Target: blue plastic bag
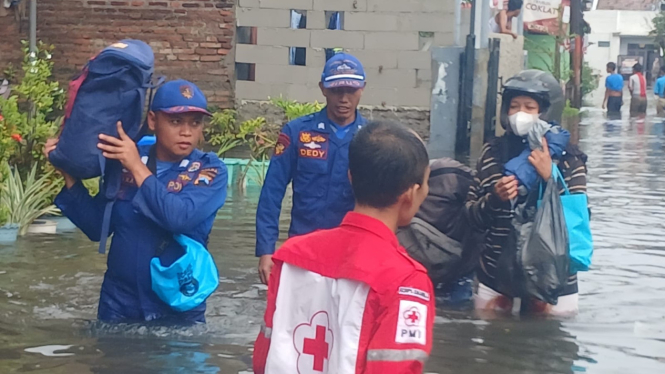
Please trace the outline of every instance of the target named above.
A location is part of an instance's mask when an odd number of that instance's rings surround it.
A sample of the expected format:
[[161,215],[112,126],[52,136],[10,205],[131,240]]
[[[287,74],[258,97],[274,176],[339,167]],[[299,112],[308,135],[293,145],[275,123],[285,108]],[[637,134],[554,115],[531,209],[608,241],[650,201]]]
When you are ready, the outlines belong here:
[[215,290],[219,284],[218,270],[211,255],[202,244],[184,235],[175,235],[174,239],[185,249],[185,254],[171,265],[167,267],[162,266],[160,259],[156,257],[151,260],[151,267],[152,289],[163,301],[179,312],[186,312],[196,307],[205,301]]
[[569,240],[570,272],[573,274],[580,271],[588,271],[590,266],[593,253],[593,241],[590,226],[590,219],[588,207],[588,199],[586,194],[571,194],[565,181],[558,168],[553,164],[552,176],[562,183],[566,192],[561,197]]

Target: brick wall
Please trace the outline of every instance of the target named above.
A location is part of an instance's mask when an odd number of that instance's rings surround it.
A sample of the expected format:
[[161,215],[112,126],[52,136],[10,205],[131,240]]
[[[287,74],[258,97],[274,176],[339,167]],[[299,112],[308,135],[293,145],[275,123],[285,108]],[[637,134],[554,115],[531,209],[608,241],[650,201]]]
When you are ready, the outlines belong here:
[[[304,101],[323,100],[317,85],[325,60],[325,48],[341,48],[359,58],[365,67],[368,83],[361,104],[397,107],[429,107],[432,81],[430,47],[454,44],[454,0],[239,0],[236,16],[238,26],[256,28],[256,43],[236,45],[236,63],[254,64],[254,81],[240,80],[236,81],[236,98],[248,100],[265,100],[269,96],[283,95],[291,99]],[[326,11],[343,11],[343,30],[327,30]],[[290,14],[291,10],[307,11],[307,25],[305,29],[290,29]],[[306,66],[289,64],[289,47],[306,48]],[[462,34],[466,35],[470,14],[469,9],[463,9]]]
[[599,0],[597,7],[598,10],[625,10],[644,11],[648,11],[659,10],[660,4],[660,0]]
[[[169,79],[182,78],[196,82],[208,96],[210,102],[223,107],[233,107],[233,57],[228,54],[232,50],[235,28],[235,22],[233,10],[235,0],[210,0],[160,1],[138,0],[123,1],[87,0],[38,0],[38,39],[55,45],[54,61],[56,78],[63,81],[69,80],[90,57],[106,46],[119,39],[128,38],[140,39],[149,43],[155,53],[156,75],[166,75]],[[27,39],[28,21],[24,21],[20,31],[12,12],[0,18],[0,72],[12,61],[16,67],[21,61],[20,40]]]

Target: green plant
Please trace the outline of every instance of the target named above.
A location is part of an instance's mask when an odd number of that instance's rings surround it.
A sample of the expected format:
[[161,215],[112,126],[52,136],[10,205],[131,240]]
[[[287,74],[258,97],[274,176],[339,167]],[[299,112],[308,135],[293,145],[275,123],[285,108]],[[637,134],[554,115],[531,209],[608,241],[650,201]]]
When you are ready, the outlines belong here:
[[84,186],[88,191],[91,196],[96,196],[99,192],[99,178],[97,177],[98,178],[86,179],[88,180],[83,180],[82,183]]
[[599,83],[600,75],[594,73],[594,69],[590,67],[589,63],[585,61],[582,68],[581,85],[581,94],[582,98],[591,93],[597,88]]
[[319,111],[323,109],[323,104],[319,103],[316,101],[313,103],[300,103],[296,101],[286,100],[281,96],[278,98],[270,98],[271,103],[277,107],[283,110],[288,121],[291,121],[297,118],[314,113]]
[[649,34],[654,38],[654,40],[660,47],[662,56],[662,51],[665,51],[665,12],[661,11],[652,19],[652,23],[653,27]]
[[0,227],[2,227],[10,223],[9,220],[9,216],[10,216],[8,208],[5,206],[0,206]]
[[[39,42],[37,52],[30,52],[26,42],[23,42],[24,48],[24,59],[22,64],[23,76],[20,82],[12,90],[13,95],[6,99],[0,98],[0,110],[4,118],[1,123],[3,130],[0,148],[0,161],[9,154],[9,162],[17,168],[24,177],[37,165],[40,172],[45,172],[45,162],[42,152],[43,146],[46,140],[55,134],[61,121],[58,112],[64,107],[65,93],[58,82],[52,77],[53,63],[51,59],[51,53],[55,47]],[[8,131],[15,135],[16,144],[8,150],[3,149]]]
[[10,63],[6,66],[8,67],[3,71],[4,78],[11,82],[15,79],[16,75],[16,70],[12,63]]
[[232,110],[225,110],[212,113],[213,114],[205,131],[206,139],[211,145],[219,147],[216,153],[221,157],[227,152],[241,144],[242,140],[238,138],[239,129],[236,125],[236,112]]
[[571,106],[570,100],[567,100],[563,112],[563,117],[566,118],[572,117],[576,117],[580,114],[580,110]]
[[9,214],[8,221],[19,225],[19,235],[24,235],[32,222],[41,216],[47,214],[58,214],[59,210],[52,204],[51,197],[53,192],[52,171],[46,172],[37,178],[37,166],[35,163],[25,179],[22,178],[18,168],[11,169],[8,163],[4,163],[3,166],[6,177],[2,189],[0,197],[0,205],[6,208]]
[[257,129],[265,123],[265,119],[261,117],[252,120],[248,120],[238,124],[237,121],[237,113],[232,110],[225,110],[218,112],[214,112],[209,125],[206,130],[206,138],[211,145],[219,147],[216,153],[221,157],[231,150],[239,146],[247,143]]

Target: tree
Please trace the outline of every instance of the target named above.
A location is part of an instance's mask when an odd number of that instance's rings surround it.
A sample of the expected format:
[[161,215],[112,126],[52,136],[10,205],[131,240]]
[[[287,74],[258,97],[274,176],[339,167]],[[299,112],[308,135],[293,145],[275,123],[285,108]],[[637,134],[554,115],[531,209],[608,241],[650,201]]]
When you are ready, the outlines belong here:
[[650,35],[654,37],[655,42],[660,46],[660,54],[662,55],[663,51],[665,51],[665,12],[661,11],[657,16],[653,18],[652,23],[653,27],[651,31],[650,30]]

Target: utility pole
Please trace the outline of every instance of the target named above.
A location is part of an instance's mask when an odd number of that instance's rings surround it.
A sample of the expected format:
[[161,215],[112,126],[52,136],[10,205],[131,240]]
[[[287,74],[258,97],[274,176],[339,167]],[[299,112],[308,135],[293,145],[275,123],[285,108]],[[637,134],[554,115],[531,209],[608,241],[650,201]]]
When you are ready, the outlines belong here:
[[582,6],[582,0],[571,0],[571,9],[570,25],[571,33],[574,37],[574,47],[572,56],[573,68],[573,95],[571,105],[575,108],[581,108],[582,105],[581,84],[583,50],[583,29]]
[[36,42],[37,26],[37,0],[30,0],[30,13],[29,17],[30,27],[29,34],[30,32],[29,39],[29,47],[32,54],[37,52]]

